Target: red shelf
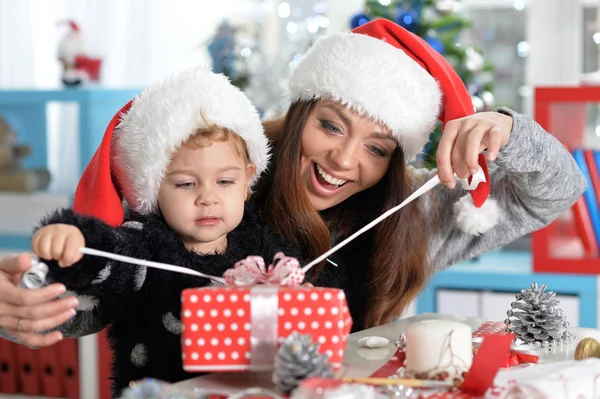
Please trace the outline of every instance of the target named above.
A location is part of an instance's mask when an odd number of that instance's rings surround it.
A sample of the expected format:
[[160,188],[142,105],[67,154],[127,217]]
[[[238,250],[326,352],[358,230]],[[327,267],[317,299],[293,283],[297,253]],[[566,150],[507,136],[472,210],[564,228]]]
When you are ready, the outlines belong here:
[[[600,274],[600,259],[593,243],[582,233],[587,227],[577,222],[576,214],[584,203],[581,197],[577,204],[548,226],[532,233],[533,271],[538,272]],[[600,103],[600,86],[579,86],[577,87],[539,87],[535,89],[535,119],[543,128],[556,137],[568,148],[580,148],[585,147],[586,107],[589,103]]]

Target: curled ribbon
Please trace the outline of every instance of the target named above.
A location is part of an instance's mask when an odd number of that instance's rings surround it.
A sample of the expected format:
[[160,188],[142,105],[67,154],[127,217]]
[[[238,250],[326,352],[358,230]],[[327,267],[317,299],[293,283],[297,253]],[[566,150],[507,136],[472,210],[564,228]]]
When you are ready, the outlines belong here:
[[282,286],[298,286],[304,281],[305,273],[300,267],[298,260],[292,257],[286,256],[280,251],[274,257],[273,263],[266,267],[264,259],[259,256],[250,256],[236,263],[233,268],[229,269],[224,273],[223,277],[226,283],[231,286],[250,286],[260,284]]
[[471,176],[465,179],[459,178],[460,183],[463,189],[466,190],[471,191],[476,189],[480,183],[486,182],[486,178],[483,169],[479,165],[477,172]]
[[537,363],[539,359],[537,355],[529,354],[517,351],[511,350],[508,355],[507,361],[506,362],[505,367],[509,367],[516,366],[523,363]]

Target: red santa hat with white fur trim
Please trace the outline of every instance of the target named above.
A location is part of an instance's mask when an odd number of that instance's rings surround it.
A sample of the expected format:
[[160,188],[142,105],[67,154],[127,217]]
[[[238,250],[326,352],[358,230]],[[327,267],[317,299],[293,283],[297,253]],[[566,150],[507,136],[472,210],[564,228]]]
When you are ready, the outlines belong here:
[[[442,55],[429,46],[424,40],[387,19],[377,19],[356,28],[351,32],[335,34],[319,39],[307,53],[293,72],[289,82],[289,92],[291,101],[325,98],[336,101],[376,121],[384,123],[398,141],[408,162],[412,161],[425,145],[438,119],[445,126],[446,122],[473,114],[474,108],[469,94],[460,78]],[[496,224],[499,217],[499,210],[494,200],[488,198],[490,190],[490,179],[485,157],[480,155],[481,178],[477,188],[473,189],[455,205],[458,226],[468,234],[478,235],[488,230]],[[473,178],[469,176],[468,183],[474,183]]]
[[[112,225],[120,225],[124,220],[123,198],[133,210],[145,214],[157,212],[157,200],[160,183],[176,149],[199,129],[208,127],[207,123],[232,130],[245,140],[250,159],[256,165],[256,173],[252,183],[266,170],[270,156],[269,144],[257,111],[248,98],[223,75],[198,67],[173,75],[142,93],[126,105],[113,117],[106,130],[101,144],[81,178],[74,198],[74,208],[76,212],[99,218]],[[88,193],[95,193],[93,198]]]

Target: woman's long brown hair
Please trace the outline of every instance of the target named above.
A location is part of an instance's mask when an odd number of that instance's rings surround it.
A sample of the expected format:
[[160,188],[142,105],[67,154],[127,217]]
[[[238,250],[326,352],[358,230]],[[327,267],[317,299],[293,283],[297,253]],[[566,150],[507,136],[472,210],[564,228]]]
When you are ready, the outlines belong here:
[[[274,169],[270,175],[272,180],[264,179],[265,183],[270,186],[265,190],[257,190],[267,196],[263,213],[263,220],[283,236],[297,244],[302,248],[303,254],[307,259],[314,259],[330,248],[330,233],[323,219],[312,205],[307,195],[305,187],[300,178],[301,145],[303,128],[314,103],[303,103],[303,105],[292,106],[288,112],[286,117],[277,121],[265,122],[265,129],[268,137],[273,141],[273,158],[271,164]],[[314,275],[318,274],[324,265],[319,265],[314,271]]]
[[[312,206],[300,178],[300,160],[302,131],[315,102],[297,102],[291,106],[285,118],[264,123],[267,134],[273,142],[274,154],[270,176],[262,181],[266,188],[258,191],[266,196],[262,210],[264,222],[292,241],[301,246],[304,256],[312,260],[329,249],[333,232],[335,236],[345,237],[387,210],[401,203],[411,192],[411,184],[402,150],[398,148],[393,154],[389,170],[382,180],[374,186],[354,195],[335,207],[320,214]],[[369,294],[365,324],[366,328],[382,324],[401,314],[422,288],[427,276],[427,233],[422,212],[417,203],[413,202],[372,229],[372,246],[369,257],[367,290]],[[313,277],[322,269],[316,268]]]

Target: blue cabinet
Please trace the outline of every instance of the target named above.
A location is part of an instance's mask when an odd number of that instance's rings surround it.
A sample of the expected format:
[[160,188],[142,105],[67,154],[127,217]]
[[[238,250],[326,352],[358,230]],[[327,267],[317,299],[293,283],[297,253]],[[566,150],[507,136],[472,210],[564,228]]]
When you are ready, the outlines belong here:
[[532,257],[529,251],[510,251],[500,250],[488,253],[473,261],[468,261],[454,266],[432,276],[427,285],[416,300],[416,313],[439,312],[459,314],[478,312],[478,317],[503,320],[515,294],[528,287],[534,282],[547,285],[549,291],[554,291],[561,302],[567,315],[572,314],[571,322],[583,327],[598,328],[598,277],[594,275],[562,274],[554,273],[536,273],[532,271]]
[[24,166],[29,167],[46,167],[47,163],[47,105],[52,102],[77,103],[79,110],[79,117],[80,169],[84,168],[92,157],[101,140],[107,125],[116,112],[139,93],[140,89],[117,89],[87,88],[81,88],[50,90],[0,90],[0,114],[12,125],[19,136],[19,141],[32,146],[32,155],[24,160]]
[[[75,103],[78,107],[78,125],[79,159],[72,162],[79,167],[78,173],[81,174],[95,152],[101,141],[108,123],[120,108],[140,93],[141,89],[113,89],[88,87],[53,90],[0,90],[0,114],[16,131],[19,143],[30,145],[33,153],[22,161],[25,168],[48,168],[48,141],[47,108],[50,103]],[[69,192],[57,194],[49,193],[0,193],[0,252],[10,250],[28,250],[31,231],[37,222],[51,207],[70,205],[75,186]],[[60,153],[61,157],[68,157],[72,154]]]

